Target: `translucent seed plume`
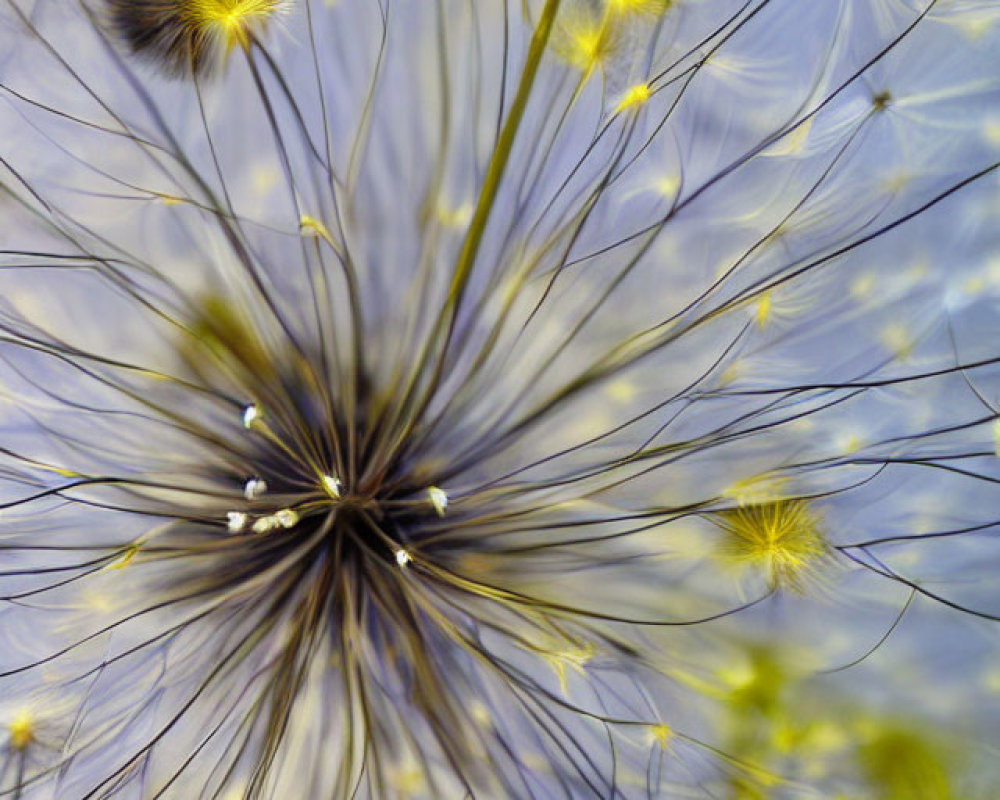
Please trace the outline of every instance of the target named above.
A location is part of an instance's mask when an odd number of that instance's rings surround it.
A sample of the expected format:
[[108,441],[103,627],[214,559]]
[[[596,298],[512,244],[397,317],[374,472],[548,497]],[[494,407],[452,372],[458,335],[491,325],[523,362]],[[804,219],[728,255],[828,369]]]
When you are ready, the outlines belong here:
[[745,506],[719,513],[712,521],[727,534],[720,547],[720,555],[726,560],[741,566],[751,566],[763,572],[770,586],[801,589],[805,578],[829,552],[822,529],[821,519],[804,499],[787,499]]

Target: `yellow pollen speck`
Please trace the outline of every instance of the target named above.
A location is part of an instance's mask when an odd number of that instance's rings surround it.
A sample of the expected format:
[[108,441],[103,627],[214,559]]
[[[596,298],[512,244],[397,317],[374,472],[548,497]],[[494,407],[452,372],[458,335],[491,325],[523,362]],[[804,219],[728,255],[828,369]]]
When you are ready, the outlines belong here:
[[875,288],[876,280],[874,275],[868,273],[857,277],[850,285],[850,293],[857,299],[863,299],[869,297]]
[[168,207],[178,205],[184,202],[183,198],[165,194],[155,193],[152,198]]
[[649,100],[651,93],[648,83],[641,83],[633,86],[627,91],[617,107],[616,112],[620,112],[643,105]]
[[746,375],[746,365],[744,361],[735,358],[719,375],[718,382],[720,387],[725,387],[730,385]]
[[802,153],[808,140],[813,124],[813,117],[799,123],[763,153],[772,157],[797,155]]
[[680,187],[680,180],[678,176],[674,175],[667,175],[659,179],[654,186],[655,190],[666,198],[673,198]]
[[854,433],[850,433],[840,439],[839,442],[840,448],[843,453],[849,455],[858,452],[863,446],[864,442],[861,436]]
[[492,724],[492,716],[488,708],[481,701],[473,701],[469,708],[469,712],[470,716],[476,723],[482,727],[486,727]]
[[322,221],[307,215],[303,215],[300,220],[300,234],[307,237],[312,236],[321,238],[328,242],[332,242],[332,238],[327,227]]
[[649,734],[650,742],[657,744],[664,749],[668,748],[674,736],[674,731],[669,725],[662,723],[650,726]]
[[437,212],[437,216],[439,223],[445,227],[460,229],[465,228],[471,221],[474,209],[471,203],[464,203],[456,207],[452,207],[442,202],[438,207]]
[[401,798],[415,796],[421,794],[425,788],[424,774],[420,767],[415,761],[409,760],[396,770],[393,776],[393,784]]
[[886,192],[892,194],[896,194],[901,192],[909,185],[912,180],[912,175],[901,170],[890,174],[884,179],[883,184]]
[[771,292],[763,294],[757,304],[755,317],[758,324],[761,329],[765,327],[771,315],[772,307],[772,301]]
[[280,173],[272,164],[257,164],[251,171],[251,181],[254,192],[260,196],[264,196],[280,182]]
[[915,346],[914,340],[912,336],[905,326],[899,323],[893,323],[886,326],[883,330],[881,336],[881,341],[898,359],[903,360],[909,357],[912,353]]
[[996,694],[1000,694],[1000,669],[993,669],[982,676],[982,683],[984,688],[989,692]]
[[973,276],[964,281],[961,286],[962,291],[966,294],[972,296],[980,294],[987,288],[987,279],[983,276]]
[[747,661],[741,661],[718,670],[717,675],[718,679],[730,690],[735,691],[745,689],[753,684],[756,678],[756,673],[751,663]]
[[999,458],[1000,456],[1000,419],[994,421],[992,430],[993,434],[994,451]]
[[87,591],[83,597],[84,603],[86,608],[103,613],[109,613],[114,609],[114,605],[111,600],[106,594],[96,591]]
[[9,724],[10,743],[16,750],[23,750],[35,739],[34,724],[34,719],[28,710],[21,710]]
[[959,21],[959,27],[967,38],[973,41],[979,40],[988,34],[993,28],[995,24],[993,19],[985,16],[979,17],[971,16],[967,19]]
[[637,391],[635,386],[632,382],[625,380],[617,380],[608,385],[607,390],[609,396],[617,402],[624,403],[628,403],[635,399]]
[[1000,119],[993,119],[986,123],[984,130],[984,135],[989,143],[995,146],[1000,146]]

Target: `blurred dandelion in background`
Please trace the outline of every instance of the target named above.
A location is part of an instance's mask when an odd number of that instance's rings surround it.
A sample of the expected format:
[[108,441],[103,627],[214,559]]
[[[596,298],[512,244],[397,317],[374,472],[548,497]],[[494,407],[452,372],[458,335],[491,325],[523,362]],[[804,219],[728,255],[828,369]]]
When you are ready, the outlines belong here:
[[886,798],[996,798],[997,792],[1000,470],[1000,6],[984,0],[2,0],[0,21],[0,796],[14,798]]

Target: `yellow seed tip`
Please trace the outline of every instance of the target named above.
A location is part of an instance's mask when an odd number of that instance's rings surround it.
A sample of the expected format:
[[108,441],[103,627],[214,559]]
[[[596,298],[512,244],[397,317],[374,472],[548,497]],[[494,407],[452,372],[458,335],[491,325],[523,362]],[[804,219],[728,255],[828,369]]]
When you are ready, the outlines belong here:
[[649,99],[651,95],[651,91],[648,83],[641,83],[633,86],[627,91],[615,110],[619,113],[645,104]]
[[10,742],[13,747],[18,750],[23,750],[35,739],[34,724],[34,719],[28,710],[21,710],[9,724]]
[[651,725],[649,733],[651,742],[655,743],[665,749],[669,746],[674,736],[673,730],[668,724],[660,723],[661,724]]

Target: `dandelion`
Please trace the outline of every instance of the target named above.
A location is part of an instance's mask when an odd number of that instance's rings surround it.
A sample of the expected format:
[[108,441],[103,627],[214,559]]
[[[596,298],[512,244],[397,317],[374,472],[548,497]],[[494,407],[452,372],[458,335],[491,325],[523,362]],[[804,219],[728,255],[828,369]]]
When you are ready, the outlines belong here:
[[[979,0],[513,0],[416,2],[393,0],[1,0],[0,38],[0,798],[902,797],[916,786],[906,765],[924,764],[921,790],[968,798],[997,779],[991,759],[973,753],[1000,714],[989,677],[1000,611],[994,587],[1000,358],[997,343],[999,14]],[[969,759],[960,763],[937,745],[957,717]]]

